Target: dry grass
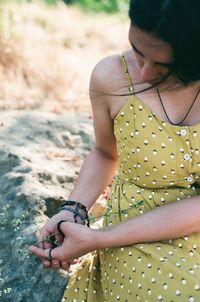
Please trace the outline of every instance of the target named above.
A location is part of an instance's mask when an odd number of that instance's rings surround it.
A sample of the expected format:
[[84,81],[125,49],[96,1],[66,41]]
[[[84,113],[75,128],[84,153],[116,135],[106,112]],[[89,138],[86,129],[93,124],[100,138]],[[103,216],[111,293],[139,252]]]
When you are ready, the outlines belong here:
[[75,8],[67,7],[62,3],[55,7],[51,7],[44,5],[39,1],[29,4],[17,4],[10,1],[4,7],[1,19],[0,48],[0,109],[37,109],[56,112],[59,112],[71,109],[85,111],[89,111],[88,88],[89,79],[92,69],[98,60],[112,53],[120,52],[128,46],[127,38],[128,26],[128,21],[125,17],[88,14],[87,15]]

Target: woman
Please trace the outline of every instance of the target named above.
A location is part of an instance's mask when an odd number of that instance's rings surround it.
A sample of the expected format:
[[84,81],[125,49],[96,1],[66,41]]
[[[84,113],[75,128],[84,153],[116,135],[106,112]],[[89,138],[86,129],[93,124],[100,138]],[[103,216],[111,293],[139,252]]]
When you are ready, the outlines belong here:
[[[49,244],[40,244],[40,248],[34,247],[29,248],[33,253],[44,258],[44,267],[62,268],[67,269],[75,259],[87,253],[92,252],[83,262],[77,272],[72,275],[63,299],[69,302],[74,301],[100,302],[131,301],[153,302],[158,301],[174,302],[179,301],[200,301],[200,199],[199,195],[200,155],[200,141],[198,137],[200,130],[200,19],[199,14],[200,4],[199,0],[131,0],[129,13],[131,21],[129,38],[132,49],[127,51],[122,55],[117,55],[106,58],[97,64],[92,74],[90,87],[91,101],[93,110],[96,144],[84,162],[78,181],[69,199],[78,203],[67,202],[55,216],[43,227],[39,239],[56,232],[58,223],[59,234],[56,238],[61,242],[63,233],[65,237],[61,246],[52,250]],[[118,171],[112,185],[108,206],[111,214],[105,217],[103,229],[94,230],[82,225],[87,217],[87,208],[89,209],[114,175],[117,167]],[[146,83],[137,95],[135,83]],[[75,219],[77,223],[69,223]]]

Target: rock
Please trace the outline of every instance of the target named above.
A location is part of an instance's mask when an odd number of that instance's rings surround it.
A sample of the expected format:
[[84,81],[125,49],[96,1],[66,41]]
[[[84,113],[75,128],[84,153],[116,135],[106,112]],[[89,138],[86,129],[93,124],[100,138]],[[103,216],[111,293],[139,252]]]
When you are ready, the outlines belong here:
[[0,235],[1,239],[0,258],[0,301],[7,302],[47,302],[60,302],[67,280],[67,274],[61,271],[44,270],[39,259],[28,254],[27,247],[37,241],[36,234],[45,221],[56,212],[61,202],[60,198],[67,198],[78,174],[81,162],[93,144],[93,133],[91,120],[85,116],[69,113],[59,115],[51,113],[12,111],[0,112],[0,208]]

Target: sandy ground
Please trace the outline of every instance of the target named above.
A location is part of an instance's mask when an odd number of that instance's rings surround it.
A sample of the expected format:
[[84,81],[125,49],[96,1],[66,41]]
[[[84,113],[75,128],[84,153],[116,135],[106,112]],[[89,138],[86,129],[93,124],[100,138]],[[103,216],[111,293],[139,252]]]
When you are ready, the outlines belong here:
[[68,7],[61,2],[57,7],[50,7],[43,4],[39,0],[33,3],[16,5],[11,1],[5,4],[1,12],[0,53],[0,109],[32,109],[44,111],[61,112],[71,110],[91,112],[88,94],[88,88],[90,75],[94,66],[99,60],[108,55],[121,52],[125,49],[129,47],[127,38],[129,23],[126,10],[118,15],[92,14],[85,13],[76,8]]

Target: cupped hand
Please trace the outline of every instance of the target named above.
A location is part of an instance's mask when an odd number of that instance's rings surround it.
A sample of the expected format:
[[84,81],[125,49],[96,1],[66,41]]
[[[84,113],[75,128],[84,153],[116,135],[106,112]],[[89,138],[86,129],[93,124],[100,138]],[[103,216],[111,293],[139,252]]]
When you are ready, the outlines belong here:
[[[55,248],[51,251],[51,255],[53,259],[52,262],[59,261],[63,262],[64,261],[69,262],[73,259],[77,259],[82,256],[98,248],[98,238],[99,230],[90,229],[89,227],[84,226],[74,223],[64,222],[59,226],[64,235],[63,241],[61,246]],[[40,247],[32,246],[29,249],[29,251],[40,257],[47,259],[49,256],[49,251],[50,247],[49,246],[44,249]]]
[[[38,237],[38,244],[37,244],[40,249],[44,250],[52,248],[54,245],[48,241],[44,240],[44,238],[51,235],[55,233],[55,239],[60,243],[58,244],[62,244],[63,240],[63,236],[62,235],[57,229],[57,225],[61,220],[65,220],[69,219],[73,221],[73,214],[67,211],[61,211],[48,220],[48,221],[42,228]],[[78,261],[75,259],[70,259],[70,261],[63,260],[61,262],[57,260],[51,261],[46,258],[43,259],[43,264],[45,268],[52,268],[56,270],[60,269],[61,268],[67,270],[69,269],[70,265],[74,264]]]

